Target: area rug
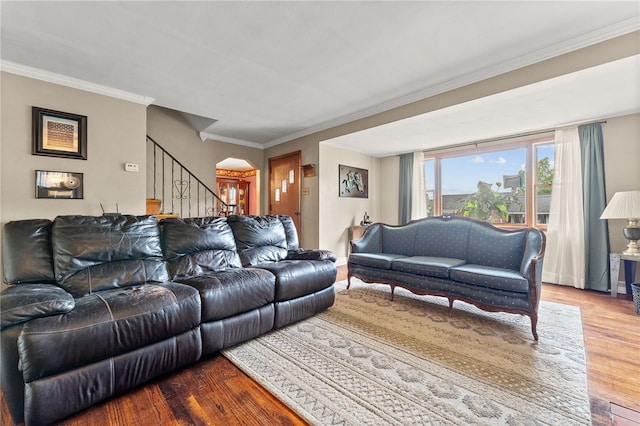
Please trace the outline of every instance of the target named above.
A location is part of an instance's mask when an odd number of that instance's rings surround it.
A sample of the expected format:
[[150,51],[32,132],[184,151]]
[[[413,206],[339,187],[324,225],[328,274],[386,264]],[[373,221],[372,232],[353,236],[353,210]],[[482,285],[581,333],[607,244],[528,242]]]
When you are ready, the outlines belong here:
[[529,318],[521,315],[484,312],[463,302],[455,302],[453,316],[449,317],[446,298],[416,296],[397,287],[393,302],[389,297],[389,286],[365,284],[353,279],[351,289],[345,290],[345,282],[336,283],[336,303],[323,313],[224,351],[223,355],[312,425],[498,425],[582,425],[591,423],[581,319],[579,308],[541,301],[538,328],[540,339],[536,344],[531,334]]

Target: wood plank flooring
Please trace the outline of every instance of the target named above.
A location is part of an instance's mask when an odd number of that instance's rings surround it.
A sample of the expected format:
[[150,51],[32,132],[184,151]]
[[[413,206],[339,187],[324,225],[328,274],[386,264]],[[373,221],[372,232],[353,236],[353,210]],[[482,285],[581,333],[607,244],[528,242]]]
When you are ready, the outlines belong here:
[[[87,410],[59,424],[65,426],[134,425],[305,425],[303,420],[222,356],[216,356]],[[589,392],[594,426],[620,424],[611,413],[611,403],[640,412],[640,315],[636,315],[630,296],[621,295],[615,300],[607,294],[545,284],[542,293],[543,300],[581,307],[588,370]],[[0,409],[1,425],[13,425],[3,399]],[[346,278],[346,267],[339,267],[338,281]]]

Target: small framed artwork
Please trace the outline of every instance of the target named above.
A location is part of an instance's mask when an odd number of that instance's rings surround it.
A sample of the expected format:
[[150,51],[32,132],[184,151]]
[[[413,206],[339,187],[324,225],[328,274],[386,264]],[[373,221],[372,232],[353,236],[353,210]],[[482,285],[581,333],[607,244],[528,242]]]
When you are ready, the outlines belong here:
[[344,165],[339,165],[339,197],[364,198],[368,198],[368,170]]
[[72,199],[83,199],[83,173],[68,172],[50,171],[36,170],[36,198]]
[[38,155],[87,160],[87,117],[80,115],[34,107],[32,109],[33,132],[32,141],[32,155]]

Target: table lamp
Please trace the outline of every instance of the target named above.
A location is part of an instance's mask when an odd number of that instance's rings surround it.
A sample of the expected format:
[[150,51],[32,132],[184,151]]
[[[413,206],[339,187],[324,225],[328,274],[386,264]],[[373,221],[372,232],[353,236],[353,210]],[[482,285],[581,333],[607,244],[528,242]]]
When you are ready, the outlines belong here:
[[640,248],[637,241],[640,240],[640,227],[638,224],[638,218],[640,218],[640,191],[625,191],[623,192],[616,192],[601,215],[599,219],[627,219],[628,223],[623,232],[624,236],[629,242],[626,249],[622,254],[629,255],[640,256]]

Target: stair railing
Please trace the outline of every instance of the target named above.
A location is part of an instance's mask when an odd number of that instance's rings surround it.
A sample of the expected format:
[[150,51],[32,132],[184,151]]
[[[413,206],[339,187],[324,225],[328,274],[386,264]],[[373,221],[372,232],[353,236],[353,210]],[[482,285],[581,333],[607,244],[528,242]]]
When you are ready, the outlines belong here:
[[[147,134],[148,148],[152,150],[153,163],[152,168],[152,197],[162,201],[160,214],[176,213],[183,217],[222,216],[234,214],[236,205],[227,203],[191,172],[178,160]],[[170,205],[170,211],[167,210]]]

